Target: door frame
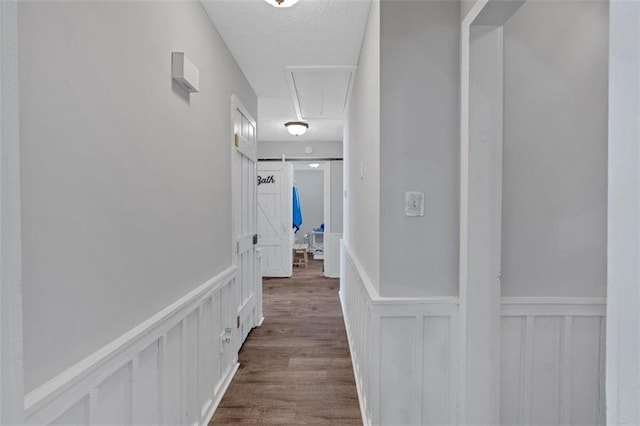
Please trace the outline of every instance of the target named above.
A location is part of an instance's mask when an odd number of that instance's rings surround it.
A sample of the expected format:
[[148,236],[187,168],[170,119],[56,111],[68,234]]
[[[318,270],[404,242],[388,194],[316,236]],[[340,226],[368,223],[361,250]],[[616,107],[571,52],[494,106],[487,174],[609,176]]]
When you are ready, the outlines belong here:
[[[500,348],[500,334],[480,334],[481,339],[473,338],[499,319],[500,294],[494,290],[499,279],[500,237],[501,229],[494,226],[501,214],[500,201],[501,168],[491,169],[491,165],[501,159],[502,149],[501,119],[474,104],[474,90],[484,90],[483,95],[494,94],[485,99],[490,107],[502,102],[500,93],[489,82],[476,79],[471,71],[473,55],[482,55],[481,72],[497,72],[498,83],[502,84],[502,26],[527,1],[476,0],[461,24],[460,125],[460,304],[459,424],[499,424],[500,362],[491,348]],[[640,346],[640,292],[638,288],[640,273],[637,266],[640,259],[640,159],[638,115],[640,111],[640,29],[640,3],[631,1],[610,0],[609,35],[610,39],[609,76],[608,200],[606,360],[606,415],[608,424],[618,424],[623,417],[631,424],[640,421],[640,413],[637,409],[640,384],[640,377],[637,373],[637,359]],[[496,131],[483,133],[490,153],[472,155],[469,148],[478,142],[470,132],[470,127],[479,122]],[[473,43],[473,26],[483,26],[485,31],[497,33],[494,49],[484,47],[481,52]],[[480,185],[470,186],[472,174],[484,170],[491,178]],[[492,248],[482,255],[469,256],[478,244]],[[483,199],[494,201],[483,210],[476,204]],[[489,380],[492,392],[481,392],[488,385],[479,381],[482,377]]]
[[17,0],[5,0],[0,2],[0,203],[0,424],[22,424],[24,419],[22,300],[21,229],[19,106],[18,64],[18,39]]
[[526,1],[477,0],[461,23],[460,124],[460,193],[459,322],[459,424],[500,424],[500,358],[501,338],[500,333],[501,297],[499,284],[501,267],[502,168],[503,38],[503,25]]
[[611,0],[609,4],[609,122],[608,137],[607,284],[606,357],[606,423],[611,424],[640,424],[640,411],[637,406],[640,399],[640,375],[638,371],[638,360],[640,349],[640,270],[638,266],[640,259],[640,126],[637,119],[640,114],[640,2]]

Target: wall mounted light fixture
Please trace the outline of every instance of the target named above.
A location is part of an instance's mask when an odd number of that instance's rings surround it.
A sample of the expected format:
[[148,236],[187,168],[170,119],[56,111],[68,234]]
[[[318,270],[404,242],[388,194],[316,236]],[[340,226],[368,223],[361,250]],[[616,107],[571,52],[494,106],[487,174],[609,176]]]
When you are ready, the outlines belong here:
[[293,122],[288,122],[284,124],[290,134],[295,136],[299,136],[305,133],[307,130],[309,126],[307,123],[299,121],[291,121]]
[[172,52],[172,77],[177,82],[188,92],[199,92],[199,70],[186,56],[183,52]]

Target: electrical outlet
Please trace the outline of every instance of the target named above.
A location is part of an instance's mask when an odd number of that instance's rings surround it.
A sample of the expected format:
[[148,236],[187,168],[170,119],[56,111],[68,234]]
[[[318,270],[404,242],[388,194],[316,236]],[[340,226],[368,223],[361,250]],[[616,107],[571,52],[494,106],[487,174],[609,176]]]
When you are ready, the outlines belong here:
[[424,216],[424,193],[420,192],[405,192],[405,215],[411,217]]

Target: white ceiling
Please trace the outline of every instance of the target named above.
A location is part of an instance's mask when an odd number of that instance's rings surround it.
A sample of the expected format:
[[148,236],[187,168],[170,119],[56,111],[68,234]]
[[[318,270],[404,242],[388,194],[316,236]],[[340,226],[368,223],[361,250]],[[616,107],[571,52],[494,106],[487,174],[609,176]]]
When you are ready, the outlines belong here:
[[[370,0],[301,0],[290,8],[274,8],[263,0],[200,0],[258,96],[258,139],[265,141],[281,140],[312,141],[329,141],[342,140],[342,118],[339,113],[339,104],[349,90],[351,69],[345,68],[357,65],[370,4]],[[301,118],[297,113],[294,100],[299,100],[302,114],[310,126],[306,135],[296,137],[289,135],[283,123]]]

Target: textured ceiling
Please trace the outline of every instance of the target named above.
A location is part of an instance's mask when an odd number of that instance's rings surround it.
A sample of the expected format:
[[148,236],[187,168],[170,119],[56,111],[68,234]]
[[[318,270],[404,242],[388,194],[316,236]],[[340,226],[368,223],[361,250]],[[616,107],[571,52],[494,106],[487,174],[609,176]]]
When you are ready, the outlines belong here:
[[309,132],[299,137],[290,136],[283,126],[284,122],[298,119],[286,73],[286,67],[356,66],[358,60],[370,4],[370,0],[301,0],[291,8],[274,8],[263,0],[200,0],[258,96],[258,140],[280,140],[317,141],[342,139],[342,119],[309,119]]

